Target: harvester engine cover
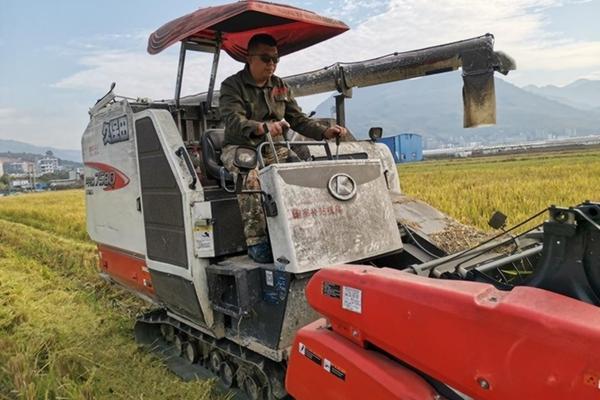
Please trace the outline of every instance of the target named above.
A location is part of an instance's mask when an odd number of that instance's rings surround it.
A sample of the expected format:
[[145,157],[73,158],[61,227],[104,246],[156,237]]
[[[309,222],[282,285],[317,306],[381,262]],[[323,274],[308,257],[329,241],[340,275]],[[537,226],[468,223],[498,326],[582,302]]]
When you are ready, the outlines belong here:
[[315,270],[334,263],[341,263],[370,258],[401,250],[402,244],[385,180],[381,171],[381,162],[374,160],[347,160],[343,161],[320,161],[298,164],[274,164],[260,171],[261,187],[272,196],[281,212],[267,218],[275,260],[288,272],[299,273]]

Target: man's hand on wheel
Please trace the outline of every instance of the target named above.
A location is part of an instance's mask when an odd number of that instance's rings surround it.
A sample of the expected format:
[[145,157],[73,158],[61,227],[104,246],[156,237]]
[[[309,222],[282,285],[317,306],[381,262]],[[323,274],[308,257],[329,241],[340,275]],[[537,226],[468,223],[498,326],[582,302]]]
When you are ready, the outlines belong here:
[[340,137],[344,137],[347,133],[347,129],[343,127],[338,125],[333,125],[335,126],[330,127],[325,131],[323,135],[325,139],[331,139],[339,136]]

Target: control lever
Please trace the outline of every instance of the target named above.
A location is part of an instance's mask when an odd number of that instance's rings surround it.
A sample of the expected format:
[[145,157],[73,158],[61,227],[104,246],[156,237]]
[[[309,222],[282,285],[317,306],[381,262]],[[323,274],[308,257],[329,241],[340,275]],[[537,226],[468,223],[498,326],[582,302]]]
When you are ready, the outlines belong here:
[[288,135],[290,127],[289,123],[284,119],[283,119],[279,121],[279,122],[282,127],[282,135],[284,139],[286,142],[289,141]]
[[301,160],[293,151],[291,147],[289,134],[290,128],[290,126],[288,122],[284,119],[280,120],[280,124],[282,124],[283,135],[284,141],[288,150],[288,155],[285,162],[288,163],[301,161]]
[[269,144],[274,157],[275,163],[279,163],[279,160],[277,154],[272,136],[268,128],[268,124],[265,123],[263,126],[265,131],[265,136]]
[[[264,123],[263,128],[265,132],[265,136],[269,144],[274,156],[275,163],[279,163],[279,159],[277,153],[273,139],[268,127],[268,123]],[[290,126],[288,122],[284,119],[278,121],[282,127],[282,135],[285,141],[288,142],[287,136]],[[288,149],[290,149],[289,142],[288,144]]]

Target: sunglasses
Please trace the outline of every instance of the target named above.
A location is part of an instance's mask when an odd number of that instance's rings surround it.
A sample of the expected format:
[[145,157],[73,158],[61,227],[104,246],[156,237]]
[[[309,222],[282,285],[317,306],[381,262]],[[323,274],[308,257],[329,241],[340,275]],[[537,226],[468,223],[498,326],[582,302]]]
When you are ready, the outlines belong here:
[[262,62],[266,64],[270,63],[268,62],[274,62],[272,63],[277,64],[279,61],[279,55],[271,56],[267,54],[252,54],[249,56],[254,56],[259,57]]

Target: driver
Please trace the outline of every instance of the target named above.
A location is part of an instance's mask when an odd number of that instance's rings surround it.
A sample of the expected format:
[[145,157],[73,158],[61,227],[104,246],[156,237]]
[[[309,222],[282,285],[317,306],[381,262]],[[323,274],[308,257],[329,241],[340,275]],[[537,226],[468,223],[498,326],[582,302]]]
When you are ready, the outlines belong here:
[[[226,169],[236,175],[239,171],[233,164],[236,148],[241,145],[256,147],[265,140],[265,132],[271,133],[274,141],[282,141],[284,132],[289,127],[306,136],[317,140],[328,139],[346,135],[346,129],[338,125],[326,127],[307,117],[296,102],[288,85],[280,78],[274,75],[279,58],[277,44],[274,38],[266,34],[257,34],[250,39],[247,49],[247,56],[245,68],[222,82],[220,93],[220,112],[225,125],[225,135],[221,159]],[[249,256],[255,261],[261,263],[273,263],[271,247],[266,234],[266,223],[259,194],[245,194],[237,196],[244,226],[244,230]],[[260,190],[258,172],[256,168],[250,172],[244,184],[245,190]],[[290,154],[285,146],[276,146],[277,158],[284,162],[289,155],[293,159],[295,154]],[[273,163],[275,159],[269,146],[265,146],[263,155],[266,166]]]

